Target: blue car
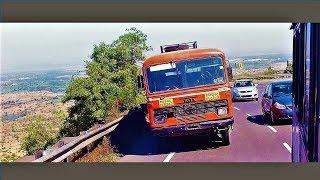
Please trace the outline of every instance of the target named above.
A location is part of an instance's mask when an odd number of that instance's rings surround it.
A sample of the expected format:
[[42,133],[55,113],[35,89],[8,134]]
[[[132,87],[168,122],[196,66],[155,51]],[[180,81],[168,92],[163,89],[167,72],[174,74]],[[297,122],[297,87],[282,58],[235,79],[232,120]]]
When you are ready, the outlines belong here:
[[292,80],[282,80],[278,81],[275,81],[267,85],[267,86],[263,95],[262,100],[262,112],[265,118],[269,119],[272,123],[283,120],[291,120],[292,118]]

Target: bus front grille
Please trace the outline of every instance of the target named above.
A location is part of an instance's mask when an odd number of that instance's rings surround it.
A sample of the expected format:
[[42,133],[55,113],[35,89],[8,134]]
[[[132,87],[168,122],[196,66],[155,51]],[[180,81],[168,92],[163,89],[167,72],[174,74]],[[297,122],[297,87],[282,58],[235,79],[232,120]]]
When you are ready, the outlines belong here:
[[227,100],[219,100],[217,101],[206,102],[187,104],[183,104],[170,107],[163,108],[155,110],[154,113],[156,115],[161,115],[165,114],[168,118],[173,117],[174,117],[178,120],[183,123],[194,122],[201,121],[205,120],[205,114],[209,112],[217,113],[216,112],[218,107],[226,106],[228,105]]

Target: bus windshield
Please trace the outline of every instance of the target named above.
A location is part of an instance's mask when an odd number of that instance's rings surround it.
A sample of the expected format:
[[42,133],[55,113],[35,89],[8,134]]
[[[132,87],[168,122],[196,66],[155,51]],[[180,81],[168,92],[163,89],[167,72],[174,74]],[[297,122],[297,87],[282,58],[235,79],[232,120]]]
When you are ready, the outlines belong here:
[[162,91],[166,91],[200,86],[214,84],[219,84],[225,82],[225,76],[223,62],[221,57],[208,57],[206,58],[188,60],[163,64],[152,66],[147,69],[147,76],[149,91],[152,93]]

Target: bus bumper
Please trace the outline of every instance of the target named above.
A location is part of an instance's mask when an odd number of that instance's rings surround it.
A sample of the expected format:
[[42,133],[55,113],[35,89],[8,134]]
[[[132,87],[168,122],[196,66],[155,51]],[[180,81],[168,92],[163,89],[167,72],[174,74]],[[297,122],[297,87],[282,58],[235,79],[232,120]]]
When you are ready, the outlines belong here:
[[213,131],[214,130],[218,130],[230,128],[233,125],[234,121],[233,119],[225,119],[223,120],[207,121],[199,123],[186,124],[182,125],[172,126],[160,128],[156,128],[152,129],[153,134],[157,136],[175,136],[194,135],[200,135],[207,134]]

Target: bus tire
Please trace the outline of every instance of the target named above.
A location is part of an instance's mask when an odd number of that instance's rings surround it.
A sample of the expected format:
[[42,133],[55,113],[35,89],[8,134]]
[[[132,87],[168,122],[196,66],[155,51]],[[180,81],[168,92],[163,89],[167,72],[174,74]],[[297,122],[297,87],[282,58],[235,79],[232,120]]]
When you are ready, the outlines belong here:
[[228,146],[230,143],[229,133],[229,129],[222,131],[221,134],[222,138],[221,145],[224,146]]
[[168,137],[158,137],[157,148],[157,152],[160,153],[166,153],[168,150],[169,143],[168,141]]

